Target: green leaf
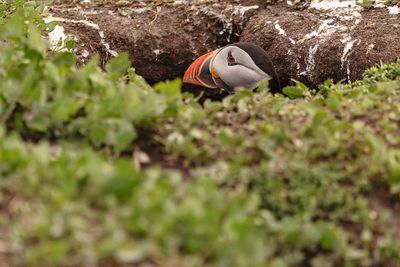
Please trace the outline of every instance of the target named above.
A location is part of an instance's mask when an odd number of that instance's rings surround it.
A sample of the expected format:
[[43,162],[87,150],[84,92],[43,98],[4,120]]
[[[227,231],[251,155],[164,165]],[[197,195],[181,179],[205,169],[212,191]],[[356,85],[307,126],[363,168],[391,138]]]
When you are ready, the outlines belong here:
[[45,40],[42,38],[41,34],[38,30],[37,28],[32,25],[29,25],[28,34],[28,43],[31,48],[36,50],[37,51],[42,54],[43,53],[45,52],[47,48]]
[[128,70],[131,65],[131,60],[130,62],[129,56],[127,52],[125,52],[118,55],[118,56],[111,59],[110,59],[105,68],[106,68],[107,72],[113,74],[116,78],[121,77],[121,76],[126,74]]
[[61,52],[56,54],[53,60],[53,63],[59,67],[70,67],[75,66],[76,62],[76,58],[74,54],[70,52]]
[[107,135],[107,130],[108,130],[106,126],[97,122],[95,123],[92,122],[92,126],[89,129],[89,137],[92,142],[93,142],[94,146],[99,147],[100,145],[104,143]]
[[341,103],[339,94],[335,92],[330,92],[326,101],[327,104],[329,108],[333,110],[337,110],[340,106]]
[[65,46],[68,50],[72,50],[73,49],[75,45],[75,41],[73,37],[72,36],[68,36],[65,40]]
[[161,82],[160,82],[156,84],[153,86],[155,90],[159,91],[159,92],[167,95],[168,96],[173,98],[181,96],[180,95],[180,91],[182,84],[182,82],[180,78],[177,78],[171,81]]
[[293,86],[288,86],[284,88],[283,89],[283,93],[289,97],[293,99],[298,98],[300,98],[304,96],[304,94],[308,88],[307,87],[307,86],[300,82],[296,81],[294,82],[297,83]]
[[52,21],[46,24],[47,28],[46,30],[49,32],[52,32],[58,24],[58,22],[54,21]]
[[364,8],[368,9],[372,7],[375,2],[375,0],[361,0],[361,2],[357,2],[357,5],[359,5]]
[[133,165],[127,162],[119,162],[116,166],[116,172],[113,178],[106,183],[103,188],[105,194],[112,194],[121,202],[127,201],[132,195],[134,189],[139,183],[142,178],[140,174],[134,170]]
[[137,136],[136,132],[133,125],[130,122],[123,119],[107,119],[95,125],[91,126],[89,131],[90,139],[94,144],[95,146],[106,145],[112,147],[119,152],[123,151],[127,149],[131,146],[132,142]]
[[109,129],[107,139],[107,143],[114,145],[116,150],[119,151],[123,151],[127,149],[131,146],[132,142],[137,136],[137,134],[135,130],[133,124],[128,121],[120,119],[110,119],[106,121],[106,122],[109,127]]
[[339,249],[342,244],[341,242],[341,238],[340,233],[330,226],[325,225],[321,225],[321,235],[320,244],[322,248],[327,249],[332,249],[334,248]]

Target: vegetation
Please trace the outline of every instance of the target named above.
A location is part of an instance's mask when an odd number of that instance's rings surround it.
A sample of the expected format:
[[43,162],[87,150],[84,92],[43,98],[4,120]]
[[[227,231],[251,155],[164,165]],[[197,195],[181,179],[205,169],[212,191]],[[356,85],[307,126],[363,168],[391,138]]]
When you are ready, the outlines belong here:
[[327,81],[316,89],[310,89],[298,82],[276,95],[269,93],[267,85],[261,85],[257,92],[241,90],[219,102],[208,100],[202,105],[190,94],[180,92],[181,80],[161,83],[151,87],[129,67],[130,63],[125,54],[111,60],[103,72],[94,59],[82,68],[76,68],[70,41],[64,51],[50,51],[47,41],[43,37],[55,24],[44,24],[41,15],[45,7],[43,1],[8,1],[0,4],[0,207],[0,257],[2,264],[13,266],[81,266],[130,264],[137,266],[400,266],[400,208],[400,108],[400,63],[386,64],[367,70],[363,80],[350,84],[337,84]]

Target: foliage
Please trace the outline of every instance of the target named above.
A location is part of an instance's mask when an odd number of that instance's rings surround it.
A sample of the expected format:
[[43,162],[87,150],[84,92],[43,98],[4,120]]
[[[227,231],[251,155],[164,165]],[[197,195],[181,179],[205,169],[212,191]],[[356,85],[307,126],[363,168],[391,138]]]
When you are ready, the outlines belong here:
[[[40,14],[46,7],[43,1],[10,1],[0,4],[0,197],[1,260],[11,266],[84,266],[130,264],[141,266],[386,266],[400,265],[400,249],[397,208],[400,200],[399,138],[400,62],[380,65],[366,71],[363,80],[350,84],[335,84],[328,80],[313,91],[299,81],[274,96],[262,87],[256,92],[241,90],[219,102],[208,100],[201,106],[191,94],[181,93],[179,79],[150,86],[129,67],[130,63],[125,53],[111,60],[102,72],[95,58],[82,68],[76,68],[70,42],[65,49],[51,51],[43,36],[55,26],[44,23]],[[151,166],[142,166],[149,161]]]
[[380,64],[379,66],[373,67],[367,70],[364,74],[364,80],[372,83],[377,82],[389,81],[394,80],[400,80],[400,61],[394,62],[396,63]]
[[392,5],[397,5],[400,1],[398,0],[387,0],[383,1],[373,0],[359,0],[358,2],[357,0],[357,5],[358,5],[366,9],[369,9],[375,6],[379,6],[377,5],[382,4],[389,6]]
[[[103,72],[97,65],[96,58],[80,69],[75,68],[75,56],[70,51],[58,52],[47,51],[48,46],[39,32],[47,27],[34,10],[21,7],[14,12],[2,26],[0,33],[0,39],[4,46],[0,55],[1,72],[0,97],[1,122],[6,123],[24,135],[52,138],[84,138],[96,147],[105,146],[111,147],[116,151],[122,151],[128,148],[136,137],[135,125],[139,124],[144,125],[154,122],[163,115],[167,105],[167,100],[165,95],[156,92],[131,70],[124,76],[130,65],[127,55],[123,54],[111,60],[106,67],[107,72]],[[24,19],[31,19],[29,24],[22,23]]]
[[358,5],[366,9],[368,9],[372,8],[375,3],[375,0],[362,0],[356,3],[358,4]]

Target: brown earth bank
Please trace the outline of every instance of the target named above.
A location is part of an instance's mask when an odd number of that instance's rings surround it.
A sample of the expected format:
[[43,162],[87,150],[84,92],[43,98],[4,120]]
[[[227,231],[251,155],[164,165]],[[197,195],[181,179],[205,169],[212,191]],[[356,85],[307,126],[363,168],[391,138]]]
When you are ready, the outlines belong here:
[[363,72],[368,68],[381,62],[392,62],[399,58],[399,53],[396,47],[400,40],[400,15],[389,15],[387,9],[383,8],[364,11],[353,8],[324,11],[313,10],[299,11],[287,11],[283,12],[278,9],[272,8],[268,10],[262,10],[250,19],[241,35],[240,40],[256,43],[263,47],[271,57],[283,83],[287,84],[290,79],[295,79],[312,86],[316,86],[327,79],[332,79],[336,82],[341,80],[353,81],[361,78]]
[[193,60],[204,53],[233,42],[242,41],[252,42],[264,48],[270,56],[284,86],[294,79],[301,81],[311,86],[315,86],[327,79],[350,81],[359,79],[365,69],[381,62],[393,62],[399,57],[398,46],[400,42],[400,15],[391,15],[386,8],[374,8],[370,10],[364,10],[360,7],[322,10],[312,9],[296,10],[285,3],[275,1],[272,6],[267,1],[150,1],[146,2],[128,1],[87,1],[59,0],[54,3],[50,10],[50,20],[58,21],[65,29],[66,34],[74,35],[77,43],[75,51],[82,64],[95,53],[100,54],[102,64],[118,53],[127,51],[138,74],[142,75],[148,82],[152,83],[181,76]]
[[[255,6],[247,10],[240,5],[222,4],[204,4],[200,5],[170,4],[164,2],[160,5],[154,4],[147,4],[141,5],[136,2],[131,5],[120,7],[113,5],[91,5],[85,6],[74,4],[54,5],[51,10],[51,14],[58,19],[65,28],[67,32],[77,37],[77,55],[98,52],[104,62],[116,52],[128,51],[136,71],[151,83],[174,78],[181,75],[191,62],[197,57],[209,51],[233,42],[239,41],[239,33],[245,23],[256,10]],[[100,37],[104,34],[104,40]],[[105,48],[109,45],[110,49]]]

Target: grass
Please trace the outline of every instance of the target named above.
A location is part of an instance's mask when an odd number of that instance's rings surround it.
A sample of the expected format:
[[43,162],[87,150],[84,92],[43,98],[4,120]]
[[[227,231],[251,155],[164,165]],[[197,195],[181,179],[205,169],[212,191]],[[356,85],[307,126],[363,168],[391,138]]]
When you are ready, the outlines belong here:
[[219,102],[208,100],[202,105],[190,94],[181,92],[179,79],[150,86],[129,67],[130,63],[125,54],[111,60],[104,71],[98,68],[96,58],[80,69],[76,68],[74,55],[69,51],[50,51],[43,37],[55,24],[44,25],[41,14],[45,7],[42,2],[13,1],[0,4],[0,210],[0,260],[10,266],[164,266],[400,266],[400,168],[399,128],[400,116],[400,62],[378,66],[366,71],[363,79],[352,84],[337,84],[327,81],[314,90],[300,83],[285,88],[282,94],[272,95],[264,84],[255,92],[240,90]]

